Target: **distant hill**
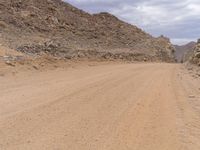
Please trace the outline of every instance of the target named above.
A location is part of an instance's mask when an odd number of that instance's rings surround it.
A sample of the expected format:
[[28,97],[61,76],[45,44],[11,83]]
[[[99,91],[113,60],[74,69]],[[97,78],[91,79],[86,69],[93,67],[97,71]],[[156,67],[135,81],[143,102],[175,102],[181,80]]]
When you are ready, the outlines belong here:
[[178,46],[180,45],[174,45],[175,49],[175,58],[176,58],[178,62],[185,61],[189,60],[188,59],[188,57],[193,50],[196,44],[196,42],[189,42],[189,43],[184,45]]
[[168,39],[162,36],[158,38],[155,38],[135,26],[122,21],[110,14],[105,12],[97,14],[89,14],[71,5],[60,0],[0,0],[0,40],[1,44],[25,53],[31,55],[41,55],[47,53],[55,56],[69,59],[76,58],[94,58],[117,59],[140,60],[154,61],[158,60],[163,61],[173,61],[173,54],[174,48]]

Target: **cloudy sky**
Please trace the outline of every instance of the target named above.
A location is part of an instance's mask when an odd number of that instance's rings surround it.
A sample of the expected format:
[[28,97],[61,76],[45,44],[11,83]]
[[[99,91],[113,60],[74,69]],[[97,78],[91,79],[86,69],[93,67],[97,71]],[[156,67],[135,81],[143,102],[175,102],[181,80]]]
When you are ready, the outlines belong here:
[[158,36],[162,34],[171,38],[171,41],[176,44],[183,44],[193,40],[194,41],[200,37],[200,0],[65,0],[73,5],[86,11],[92,13],[96,13],[104,11],[109,12],[115,15],[119,18],[125,21],[138,26],[139,27],[155,36]]

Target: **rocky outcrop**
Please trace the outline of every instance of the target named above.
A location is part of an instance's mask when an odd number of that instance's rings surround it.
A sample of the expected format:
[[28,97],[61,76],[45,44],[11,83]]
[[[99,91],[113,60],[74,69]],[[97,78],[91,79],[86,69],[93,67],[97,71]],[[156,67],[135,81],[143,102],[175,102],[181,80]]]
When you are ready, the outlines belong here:
[[76,58],[79,56],[88,58],[88,56],[93,57],[94,53],[102,55],[102,54],[107,53],[110,58],[126,58],[129,54],[133,60],[140,59],[138,60],[165,61],[173,61],[173,55],[174,49],[169,40],[164,37],[155,38],[143,31],[137,27],[124,22],[109,13],[89,14],[72,6],[71,5],[60,0],[0,0],[0,42],[4,45],[30,55],[41,55],[45,53],[48,53],[56,56],[69,58]]
[[190,63],[191,62],[198,65],[199,67],[200,65],[200,39],[198,39],[197,43],[194,49],[194,52],[190,59]]

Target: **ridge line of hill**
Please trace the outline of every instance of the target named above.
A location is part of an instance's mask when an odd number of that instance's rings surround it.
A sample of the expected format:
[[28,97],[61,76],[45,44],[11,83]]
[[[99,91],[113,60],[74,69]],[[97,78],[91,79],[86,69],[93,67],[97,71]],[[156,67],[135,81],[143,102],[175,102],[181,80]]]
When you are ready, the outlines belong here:
[[119,59],[135,61],[164,61],[169,62],[174,61],[173,52],[174,54],[174,48],[169,39],[163,36],[155,38],[137,27],[120,20],[111,14],[104,12],[97,14],[90,14],[84,11],[74,7],[72,5],[60,0],[0,0],[0,41],[1,45],[8,47],[29,56],[39,56],[47,54],[56,57],[67,59],[77,59],[81,58],[96,59]]

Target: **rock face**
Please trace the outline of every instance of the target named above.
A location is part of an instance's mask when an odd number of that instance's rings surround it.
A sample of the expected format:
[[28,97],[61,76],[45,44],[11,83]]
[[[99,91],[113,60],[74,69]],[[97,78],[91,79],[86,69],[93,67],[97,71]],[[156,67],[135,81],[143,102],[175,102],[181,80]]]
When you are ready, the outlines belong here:
[[174,45],[175,49],[175,57],[178,63],[179,62],[184,62],[189,60],[189,58],[192,54],[196,44],[196,42],[188,42],[190,43],[184,45],[178,46],[180,45]]
[[55,56],[67,58],[96,58],[102,57],[108,59],[119,59],[140,60],[145,60],[154,61],[158,60],[163,61],[173,61],[173,55],[174,49],[169,40],[163,36],[156,38],[153,37],[135,26],[131,25],[120,20],[116,17],[106,12],[91,15],[70,5],[60,0],[0,0],[0,40],[1,44],[25,53],[32,55],[40,55],[44,53],[49,53]]
[[193,55],[191,56],[190,61],[191,62],[198,65],[199,67],[200,65],[200,39],[198,39],[197,43],[194,49]]

